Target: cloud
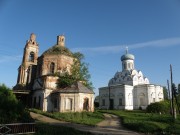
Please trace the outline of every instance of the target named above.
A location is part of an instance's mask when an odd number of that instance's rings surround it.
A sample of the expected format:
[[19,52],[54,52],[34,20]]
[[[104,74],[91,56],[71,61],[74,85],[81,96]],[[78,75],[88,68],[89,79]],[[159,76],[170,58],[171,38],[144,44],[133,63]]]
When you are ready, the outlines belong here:
[[15,56],[5,55],[1,55],[0,58],[0,63],[4,63],[7,62],[5,63],[9,62],[18,61],[22,60],[22,56],[19,55]]
[[156,40],[140,43],[125,45],[120,45],[110,46],[106,46],[90,48],[77,48],[71,49],[75,52],[80,51],[80,52],[93,53],[119,53],[120,51],[124,51],[126,46],[128,46],[128,48],[132,50],[133,49],[143,48],[148,47],[167,47],[171,46],[180,45],[180,37],[175,37],[177,38],[171,38]]
[[180,37],[176,37],[178,38],[170,38],[158,40],[151,41],[147,42],[134,44],[127,47],[134,49],[138,48],[151,47],[167,47],[171,46],[178,45],[180,44]]

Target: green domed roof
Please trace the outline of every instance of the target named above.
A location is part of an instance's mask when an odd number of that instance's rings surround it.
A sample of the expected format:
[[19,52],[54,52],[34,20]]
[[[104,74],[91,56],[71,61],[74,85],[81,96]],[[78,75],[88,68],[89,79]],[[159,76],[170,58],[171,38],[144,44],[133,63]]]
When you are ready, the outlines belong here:
[[135,59],[134,55],[130,54],[124,54],[123,56],[122,54],[121,61],[128,60],[134,60]]
[[73,54],[68,48],[61,46],[57,45],[54,45],[54,46],[45,51],[42,55],[49,55],[53,54],[51,55],[58,54],[63,54],[69,56],[73,56]]

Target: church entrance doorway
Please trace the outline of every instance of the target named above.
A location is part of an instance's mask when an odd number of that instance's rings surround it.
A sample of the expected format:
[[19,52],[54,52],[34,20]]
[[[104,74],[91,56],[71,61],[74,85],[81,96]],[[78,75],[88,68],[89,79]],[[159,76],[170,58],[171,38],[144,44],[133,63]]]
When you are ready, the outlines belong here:
[[109,109],[112,110],[114,109],[114,99],[110,99],[110,104]]
[[89,109],[89,99],[88,98],[84,98],[83,109],[83,110],[88,111]]

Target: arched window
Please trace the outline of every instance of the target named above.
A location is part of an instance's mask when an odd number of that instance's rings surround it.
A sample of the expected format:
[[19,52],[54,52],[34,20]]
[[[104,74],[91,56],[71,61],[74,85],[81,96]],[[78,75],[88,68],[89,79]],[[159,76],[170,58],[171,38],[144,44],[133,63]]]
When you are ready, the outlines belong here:
[[125,62],[124,65],[124,69],[127,69],[127,66]]
[[55,63],[51,62],[50,67],[50,73],[53,74],[55,69]]
[[128,67],[130,70],[131,66],[131,63],[128,63]]
[[34,62],[34,52],[30,52],[29,58],[29,62]]

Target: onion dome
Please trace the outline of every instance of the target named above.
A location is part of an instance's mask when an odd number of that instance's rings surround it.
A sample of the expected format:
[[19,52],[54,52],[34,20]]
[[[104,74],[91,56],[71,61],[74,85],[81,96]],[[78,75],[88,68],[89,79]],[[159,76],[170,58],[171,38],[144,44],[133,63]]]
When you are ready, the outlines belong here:
[[121,60],[121,61],[128,60],[134,60],[135,59],[134,55],[130,54],[127,53],[127,54],[122,55]]

